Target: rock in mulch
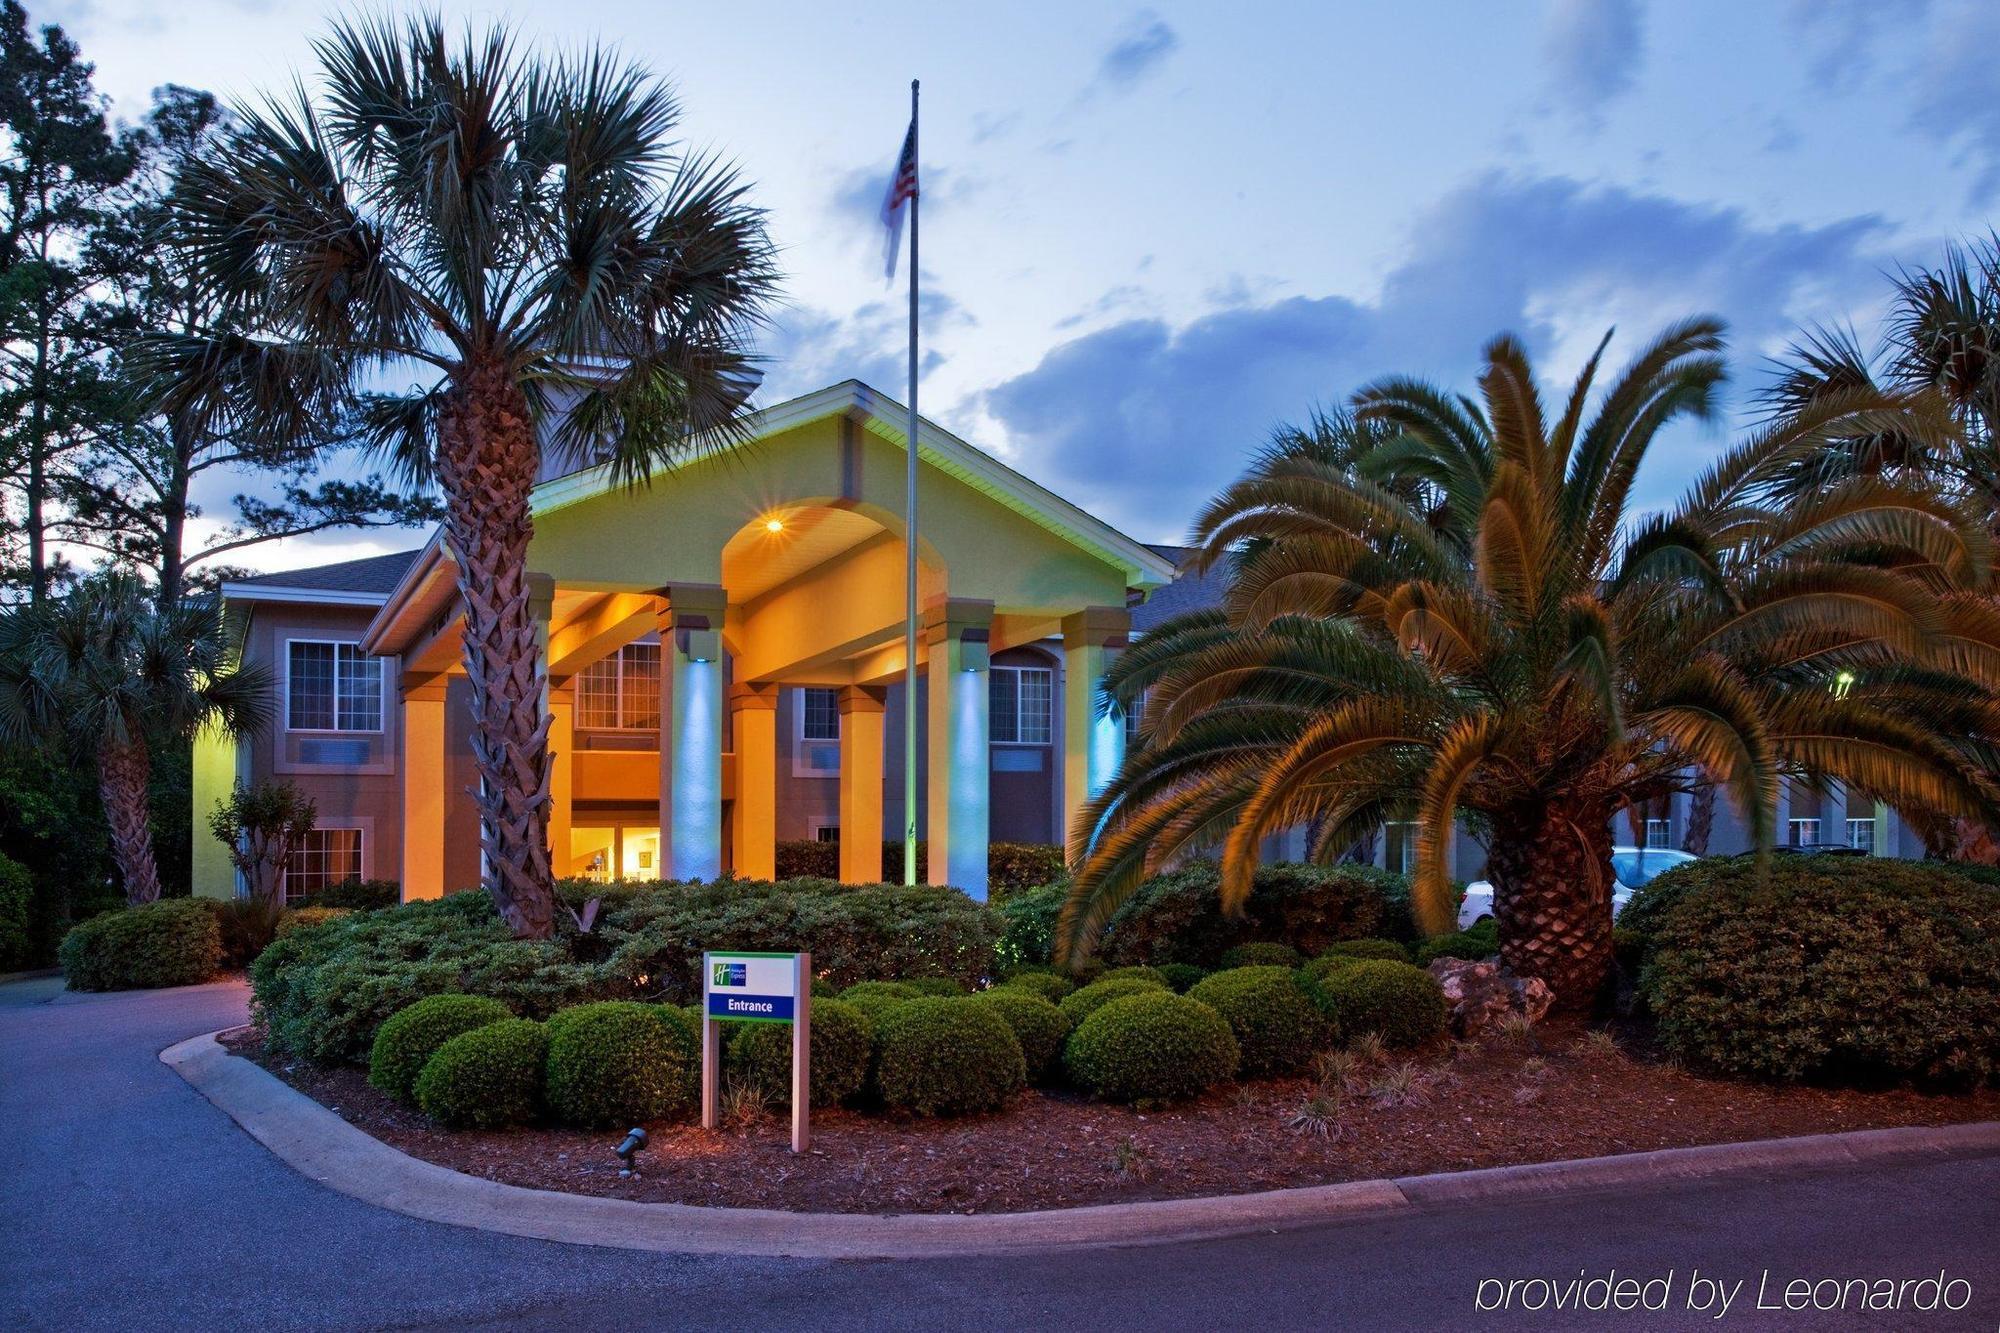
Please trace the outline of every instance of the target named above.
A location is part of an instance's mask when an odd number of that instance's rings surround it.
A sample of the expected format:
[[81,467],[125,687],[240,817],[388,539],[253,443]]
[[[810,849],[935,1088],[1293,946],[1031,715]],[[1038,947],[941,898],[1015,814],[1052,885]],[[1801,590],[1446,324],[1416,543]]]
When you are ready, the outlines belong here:
[[1522,1013],[1530,1023],[1541,1021],[1553,1003],[1554,994],[1540,978],[1517,978],[1494,962],[1439,958],[1429,964],[1428,970],[1440,984],[1449,1009],[1449,1026],[1455,1036],[1475,1037],[1511,1013]]

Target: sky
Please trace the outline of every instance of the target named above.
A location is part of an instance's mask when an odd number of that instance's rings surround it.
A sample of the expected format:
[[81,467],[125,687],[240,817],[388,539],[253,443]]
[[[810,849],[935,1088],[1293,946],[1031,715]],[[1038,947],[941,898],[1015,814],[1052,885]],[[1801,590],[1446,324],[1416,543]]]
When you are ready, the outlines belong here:
[[[1638,503],[1662,506],[1749,420],[1767,363],[1808,323],[1849,324],[1872,343],[1894,271],[1935,262],[1951,240],[1990,231],[2000,181],[2000,5],[1963,0],[1549,0],[1545,3],[940,3],[936,0],[688,5],[671,0],[445,7],[478,25],[500,20],[552,48],[611,43],[676,86],[687,144],[732,157],[753,182],[781,251],[787,300],[767,341],[766,403],[852,376],[904,396],[904,290],[883,283],[878,206],[908,118],[908,80],[922,78],[924,414],[1138,538],[1171,543],[1271,431],[1388,374],[1416,374],[1468,389],[1484,343],[1504,330],[1524,338],[1551,384],[1566,384],[1608,328],[1615,363],[1676,317],[1714,312],[1731,327],[1730,412],[1663,440],[1640,483]],[[338,9],[308,0],[47,0],[30,15],[70,29],[122,117],[142,114],[152,88],[170,80],[247,101],[311,73],[312,41]],[[258,551],[254,563],[277,569],[413,546],[415,534],[374,532],[301,539]]]

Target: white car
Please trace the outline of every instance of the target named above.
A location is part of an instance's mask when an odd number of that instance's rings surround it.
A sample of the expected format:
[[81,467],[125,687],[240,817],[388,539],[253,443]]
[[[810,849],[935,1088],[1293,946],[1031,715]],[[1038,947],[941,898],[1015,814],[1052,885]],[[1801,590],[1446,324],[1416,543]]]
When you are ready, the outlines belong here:
[[[1691,853],[1672,849],[1646,849],[1629,847],[1613,847],[1611,863],[1615,884],[1612,897],[1612,906],[1614,919],[1630,899],[1634,891],[1664,871],[1696,859]],[[1492,914],[1492,884],[1479,879],[1468,886],[1458,918],[1459,929],[1466,929]]]

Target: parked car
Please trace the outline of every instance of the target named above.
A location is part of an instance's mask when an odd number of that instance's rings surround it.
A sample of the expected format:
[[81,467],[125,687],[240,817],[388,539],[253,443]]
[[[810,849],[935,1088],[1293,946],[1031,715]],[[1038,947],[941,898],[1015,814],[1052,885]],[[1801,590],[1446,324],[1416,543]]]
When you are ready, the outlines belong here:
[[[1612,848],[1611,865],[1616,887],[1613,891],[1612,904],[1614,919],[1630,899],[1635,890],[1666,870],[1696,859],[1692,854],[1680,850],[1655,848],[1651,849],[1626,846]],[[1477,880],[1468,885],[1459,914],[1459,927],[1464,930],[1492,914],[1492,886],[1489,881]]]

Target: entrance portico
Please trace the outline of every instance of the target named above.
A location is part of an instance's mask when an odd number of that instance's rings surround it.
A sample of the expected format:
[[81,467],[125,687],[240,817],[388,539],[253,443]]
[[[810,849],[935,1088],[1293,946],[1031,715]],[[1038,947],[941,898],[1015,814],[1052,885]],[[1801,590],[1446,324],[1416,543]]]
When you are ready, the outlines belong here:
[[[919,596],[923,617],[918,699],[904,700],[903,409],[852,380],[759,414],[744,442],[630,488],[593,469],[538,486],[529,562],[540,586],[551,717],[550,833],[556,873],[675,878],[771,877],[782,810],[806,783],[827,789],[843,881],[880,880],[883,839],[902,832],[884,808],[901,800],[901,727],[919,728],[923,824],[930,878],[984,897],[995,774],[1028,767],[989,731],[995,658],[1046,660],[1061,725],[1041,740],[1060,747],[1046,822],[1058,842],[1122,756],[1123,723],[1096,715],[1094,692],[1129,627],[1128,605],[1174,575],[1167,561],[927,422],[920,428]],[[459,669],[456,570],[435,540],[410,568],[363,638],[366,652],[399,656],[404,897],[424,897],[465,886],[451,868],[447,806],[468,799],[438,711]]]

